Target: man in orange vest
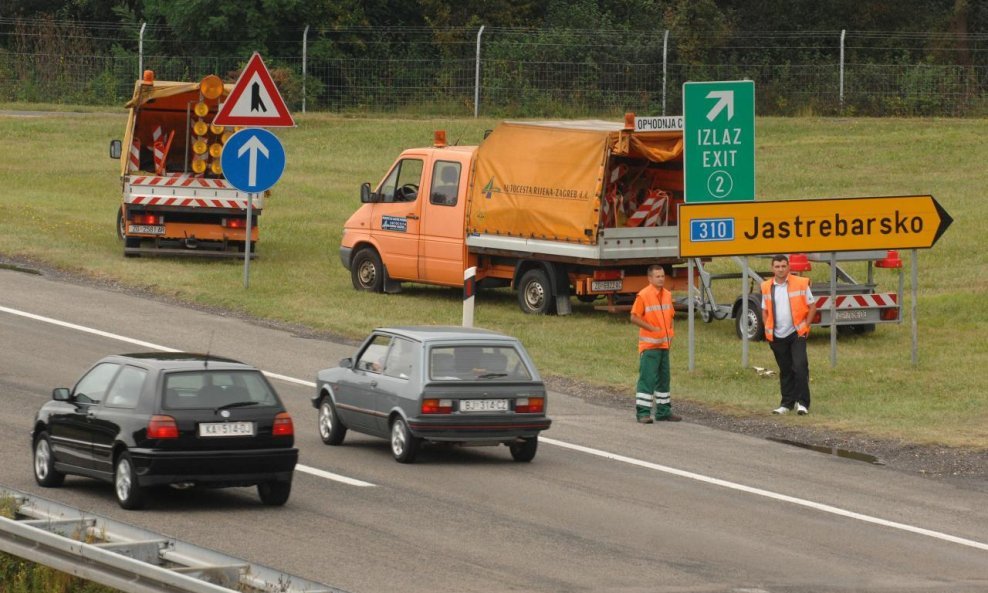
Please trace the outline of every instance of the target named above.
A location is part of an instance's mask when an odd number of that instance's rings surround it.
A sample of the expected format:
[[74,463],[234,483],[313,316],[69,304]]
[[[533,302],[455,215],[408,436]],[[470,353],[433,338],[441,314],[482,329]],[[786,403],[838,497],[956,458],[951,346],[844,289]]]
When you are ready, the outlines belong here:
[[784,255],[775,255],[772,259],[773,278],[761,283],[762,305],[765,333],[780,370],[781,403],[779,407],[773,410],[773,414],[786,414],[795,409],[798,415],[807,415],[810,405],[809,374],[807,343],[811,323],[816,313],[815,300],[810,290],[810,282],[808,278],[790,275],[789,259]]
[[630,321],[639,328],[639,378],[636,390],[636,415],[638,423],[651,424],[653,404],[655,405],[655,421],[680,421],[682,417],[672,414],[670,394],[670,368],[669,351],[674,334],[673,327],[674,312],[671,292],[664,288],[665,268],[660,265],[650,265],[647,272],[649,284],[638,293],[630,314]]

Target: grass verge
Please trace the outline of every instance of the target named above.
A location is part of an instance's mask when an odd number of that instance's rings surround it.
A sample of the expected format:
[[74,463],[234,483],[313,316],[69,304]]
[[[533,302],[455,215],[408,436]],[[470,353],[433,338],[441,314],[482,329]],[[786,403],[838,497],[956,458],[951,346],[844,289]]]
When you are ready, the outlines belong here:
[[[360,181],[378,182],[401,149],[430,143],[433,129],[445,128],[452,143],[475,144],[494,120],[342,118],[328,114],[298,114],[298,128],[277,132],[287,150],[287,169],[261,217],[260,259],[251,264],[250,290],[242,288],[242,262],[151,258],[124,259],[113,227],[121,196],[116,163],[106,157],[109,140],[122,137],[125,116],[94,113],[71,117],[19,117],[0,114],[0,172],[6,189],[0,203],[0,254],[37,260],[75,274],[115,281],[185,301],[221,307],[357,339],[375,326],[397,324],[459,324],[462,298],[458,290],[409,285],[398,296],[355,293],[337,255],[342,224],[357,206]],[[764,118],[757,120],[757,189],[760,200],[933,194],[955,220],[934,249],[920,252],[917,309],[919,364],[911,365],[911,297],[905,296],[903,325],[882,325],[871,335],[840,336],[836,366],[831,366],[829,332],[815,330],[809,345],[813,415],[780,420],[912,442],[988,449],[988,396],[982,386],[988,378],[988,305],[988,251],[984,250],[981,227],[988,219],[988,203],[982,197],[983,162],[988,161],[988,148],[981,139],[985,120]],[[569,317],[533,317],[520,314],[510,290],[491,290],[480,293],[475,324],[521,337],[544,373],[628,391],[629,412],[637,372],[636,331],[623,315],[608,315],[576,301]],[[778,403],[778,383],[740,366],[741,348],[730,322],[696,323],[696,370],[687,370],[687,320],[679,317],[673,356],[673,397],[689,399],[730,414],[763,415]],[[766,344],[751,344],[750,365],[772,368],[776,365]],[[899,276],[883,269],[875,278],[884,289],[894,290]]]

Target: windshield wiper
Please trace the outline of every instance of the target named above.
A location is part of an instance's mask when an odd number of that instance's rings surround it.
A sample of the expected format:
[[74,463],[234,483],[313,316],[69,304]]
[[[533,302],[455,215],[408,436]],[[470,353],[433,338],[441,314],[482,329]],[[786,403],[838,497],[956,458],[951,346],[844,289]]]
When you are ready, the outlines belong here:
[[507,376],[507,373],[488,373],[478,376],[478,379],[498,378]]
[[252,401],[242,401],[240,402],[235,402],[223,405],[215,409],[219,410],[228,409],[230,408],[241,407],[256,405],[260,402]]

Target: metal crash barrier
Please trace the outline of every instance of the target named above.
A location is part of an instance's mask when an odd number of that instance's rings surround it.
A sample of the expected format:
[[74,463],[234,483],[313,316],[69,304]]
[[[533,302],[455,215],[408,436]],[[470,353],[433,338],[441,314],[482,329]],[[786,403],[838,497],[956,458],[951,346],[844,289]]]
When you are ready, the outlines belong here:
[[346,593],[341,590],[190,544],[124,523],[115,521],[12,489],[0,488],[0,498],[14,501],[15,519],[0,517],[0,551],[88,580],[131,593],[227,593],[231,592]]

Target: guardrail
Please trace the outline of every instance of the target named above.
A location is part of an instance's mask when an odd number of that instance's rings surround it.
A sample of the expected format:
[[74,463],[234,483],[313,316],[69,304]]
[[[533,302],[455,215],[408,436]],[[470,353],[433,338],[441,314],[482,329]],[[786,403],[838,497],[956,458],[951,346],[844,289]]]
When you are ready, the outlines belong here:
[[305,579],[152,532],[15,490],[0,487],[0,496],[15,499],[16,519],[0,518],[0,550],[78,577],[131,593],[228,593],[232,591],[274,593],[346,593],[339,589]]

